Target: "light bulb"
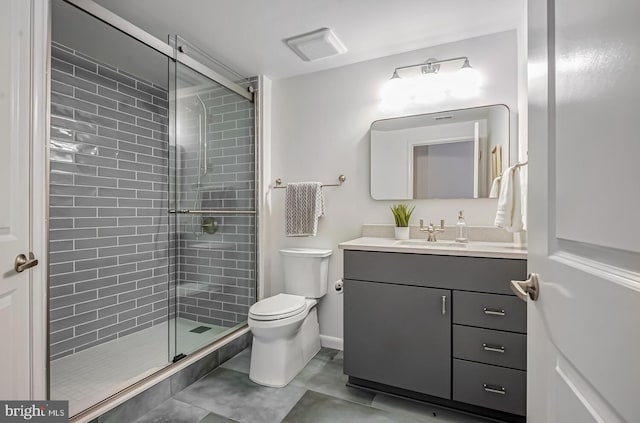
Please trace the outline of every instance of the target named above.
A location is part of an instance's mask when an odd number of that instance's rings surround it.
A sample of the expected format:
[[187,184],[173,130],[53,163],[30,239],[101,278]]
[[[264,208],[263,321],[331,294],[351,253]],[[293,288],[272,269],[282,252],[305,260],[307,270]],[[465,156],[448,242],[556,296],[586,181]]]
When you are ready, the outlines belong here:
[[477,94],[481,84],[481,78],[479,73],[469,65],[468,59],[467,59],[460,70],[456,73],[452,87],[452,94],[457,97],[462,97],[464,98],[473,96]]
[[458,82],[463,85],[476,88],[480,86],[480,75],[475,69],[470,67],[459,69],[458,74]]
[[406,79],[399,77],[397,71],[393,74],[392,78],[386,81],[381,90],[381,97],[384,108],[396,109],[405,106],[410,100],[410,85]]

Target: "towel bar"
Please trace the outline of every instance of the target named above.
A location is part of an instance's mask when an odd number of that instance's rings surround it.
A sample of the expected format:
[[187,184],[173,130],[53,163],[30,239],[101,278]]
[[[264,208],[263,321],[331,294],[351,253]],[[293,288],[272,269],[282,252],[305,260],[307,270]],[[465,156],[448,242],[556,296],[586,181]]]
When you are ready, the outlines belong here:
[[214,215],[218,215],[227,214],[231,215],[236,214],[256,214],[256,210],[200,210],[178,209],[171,209],[167,211],[171,214],[193,214]]
[[[346,180],[346,176],[342,174],[338,177],[339,184],[322,184],[323,187],[328,186],[341,186]],[[276,189],[286,188],[286,184],[282,186],[282,180],[283,179],[279,178],[275,180],[275,186],[272,187]]]

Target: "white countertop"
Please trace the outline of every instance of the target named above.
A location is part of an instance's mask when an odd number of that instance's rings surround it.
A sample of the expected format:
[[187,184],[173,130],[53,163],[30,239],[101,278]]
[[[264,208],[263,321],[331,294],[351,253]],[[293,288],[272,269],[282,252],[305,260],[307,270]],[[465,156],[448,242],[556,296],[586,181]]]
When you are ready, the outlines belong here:
[[494,242],[472,241],[465,243],[459,243],[449,240],[445,240],[434,242],[428,242],[423,239],[398,240],[390,238],[372,237],[363,237],[344,242],[338,245],[340,249],[349,250],[388,252],[459,256],[499,258],[518,259],[527,259],[527,250],[524,246],[517,244],[505,242]]

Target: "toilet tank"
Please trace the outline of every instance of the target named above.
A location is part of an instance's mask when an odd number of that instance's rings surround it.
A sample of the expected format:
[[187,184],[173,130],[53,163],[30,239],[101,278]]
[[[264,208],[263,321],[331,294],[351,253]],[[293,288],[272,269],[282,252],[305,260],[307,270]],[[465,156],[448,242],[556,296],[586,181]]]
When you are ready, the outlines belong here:
[[327,249],[293,248],[279,250],[283,258],[284,288],[284,292],[288,294],[298,295],[310,298],[318,298],[322,297],[327,293],[328,277],[328,269],[329,259],[333,250]]

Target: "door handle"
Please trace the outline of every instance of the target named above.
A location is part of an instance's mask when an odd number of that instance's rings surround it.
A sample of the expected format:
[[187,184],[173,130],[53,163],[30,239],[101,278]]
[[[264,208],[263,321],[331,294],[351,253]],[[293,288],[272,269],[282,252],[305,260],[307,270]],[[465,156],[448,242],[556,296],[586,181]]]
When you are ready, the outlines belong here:
[[535,273],[531,273],[526,281],[520,281],[512,280],[510,286],[512,291],[522,300],[526,302],[527,300],[527,296],[533,301],[537,300],[539,296],[539,288],[538,275]]
[[30,251],[28,259],[24,254],[20,254],[16,257],[15,261],[14,268],[16,272],[20,273],[27,269],[34,267],[38,264],[38,260],[34,256],[33,252]]

